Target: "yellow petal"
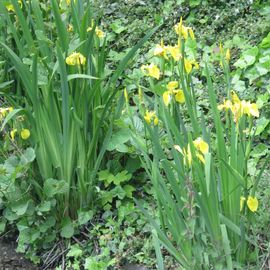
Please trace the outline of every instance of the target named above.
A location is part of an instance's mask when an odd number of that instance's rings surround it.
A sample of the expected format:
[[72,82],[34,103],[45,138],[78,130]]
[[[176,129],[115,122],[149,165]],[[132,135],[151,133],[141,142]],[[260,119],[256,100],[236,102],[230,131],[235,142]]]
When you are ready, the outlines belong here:
[[201,138],[200,137],[198,138],[197,139],[193,141],[193,143],[196,149],[200,151],[200,152],[204,154],[208,153],[209,149],[209,147],[207,143]]
[[157,116],[154,116],[154,121],[153,122],[155,126],[158,125],[158,121],[159,121]]
[[6,7],[7,10],[10,11],[15,12],[14,6],[11,4],[7,4]]
[[177,88],[178,86],[178,81],[172,81],[167,84],[167,89],[169,90],[173,90]]
[[221,110],[226,109],[224,110],[232,109],[232,102],[230,100],[226,100],[223,102],[224,103],[217,106],[218,110]]
[[170,91],[165,91],[163,94],[163,99],[165,106],[168,106],[171,100],[171,95]]
[[143,65],[141,68],[142,72],[146,74],[148,76],[153,77],[157,79],[161,78],[160,77],[160,72],[159,68],[154,64],[152,63],[149,65]]
[[99,38],[103,38],[105,35],[105,33],[97,27],[96,26],[95,32],[98,37]]
[[186,59],[185,58],[184,63],[185,69],[188,75],[192,70],[192,65],[190,61]]
[[17,133],[17,129],[14,129],[10,131],[11,140],[14,141],[15,135]]
[[179,61],[182,57],[182,55],[180,51],[180,47],[178,46],[168,46],[167,49],[168,51],[175,61]]
[[27,129],[22,129],[20,134],[22,139],[25,140],[29,138],[30,136],[30,131]]
[[147,123],[150,124],[151,122],[151,115],[149,111],[146,111],[144,118]]
[[188,37],[188,28],[184,26],[182,26],[181,33],[184,39],[186,40]]
[[257,105],[258,104],[252,103],[250,107],[250,114],[255,117],[259,117],[259,111]]
[[230,53],[230,49],[228,49],[226,50],[225,59],[229,62],[231,57]]
[[69,65],[85,65],[86,61],[86,58],[80,53],[74,52],[66,58],[66,63]]
[[247,205],[250,210],[250,211],[255,212],[257,211],[258,207],[258,201],[256,197],[249,196],[247,200]]
[[203,155],[198,153],[196,153],[197,158],[204,164],[205,164],[205,160]]
[[185,98],[183,90],[178,90],[175,95],[175,100],[180,103],[183,104],[185,102]]

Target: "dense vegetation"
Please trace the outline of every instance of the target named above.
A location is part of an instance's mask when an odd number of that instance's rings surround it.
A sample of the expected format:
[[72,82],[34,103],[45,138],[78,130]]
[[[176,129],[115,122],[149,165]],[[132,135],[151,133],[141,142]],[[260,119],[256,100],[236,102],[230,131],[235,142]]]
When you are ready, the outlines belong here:
[[269,261],[269,197],[269,151],[270,117],[269,111],[270,37],[270,1],[214,1],[200,0],[130,1],[48,0],[40,1],[8,0],[0,2],[0,65],[0,92],[1,96],[0,115],[1,134],[0,153],[0,233],[18,236],[17,251],[44,269],[120,269],[127,264],[140,264],[152,269],[266,269]]

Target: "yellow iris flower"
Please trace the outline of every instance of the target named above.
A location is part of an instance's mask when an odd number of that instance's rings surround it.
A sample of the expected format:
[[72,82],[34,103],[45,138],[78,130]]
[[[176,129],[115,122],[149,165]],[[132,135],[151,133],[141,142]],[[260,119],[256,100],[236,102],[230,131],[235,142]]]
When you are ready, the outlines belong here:
[[184,103],[185,101],[184,93],[183,90],[179,89],[176,89],[179,85],[177,81],[172,81],[167,84],[167,92],[166,90],[163,94],[163,101],[166,107],[167,106],[168,106],[172,99],[174,97],[177,102],[180,103]]
[[74,52],[66,58],[66,63],[69,65],[74,65],[72,66],[79,65],[85,65],[86,63],[86,58],[80,53]]
[[167,47],[167,51],[169,52],[171,56],[174,60],[174,61],[178,61],[182,59],[182,55],[180,51],[180,47],[177,45],[173,46],[169,46]]
[[241,196],[240,199],[240,211],[242,211],[244,206],[245,200],[246,202],[248,207],[251,212],[256,212],[258,208],[259,204],[258,200],[257,198],[252,196],[248,196],[247,201],[246,198],[243,196]]
[[195,36],[193,31],[191,27],[187,27],[183,25],[183,21],[181,16],[180,22],[174,26],[175,32],[180,36],[181,36],[186,40],[187,40],[189,36],[193,41],[195,38]]
[[200,137],[195,140],[193,142],[194,145],[197,150],[204,154],[208,153],[209,149],[209,147],[207,143]]
[[250,210],[250,211],[255,212],[256,212],[258,208],[258,204],[259,204],[257,199],[256,197],[248,196],[247,203],[247,205]]
[[156,115],[155,111],[149,111],[147,110],[144,117],[145,121],[149,124],[151,124],[152,121],[154,125],[155,127],[158,123],[158,117]]
[[175,93],[175,100],[179,103],[183,104],[185,102],[185,98],[183,90],[179,89],[180,90],[176,90]]
[[[197,158],[204,164],[205,164],[205,162],[204,155],[209,152],[209,147],[207,143],[201,138],[200,137],[193,141],[193,142],[196,151],[195,153]],[[181,149],[179,145],[174,145],[174,147],[177,151],[181,153],[185,159],[184,160],[185,165],[187,164],[190,166],[192,163],[192,156],[190,148],[190,147],[189,143],[186,148],[182,149]]]
[[[5,6],[8,11],[11,12],[15,12],[15,9],[13,5],[11,4],[6,4]],[[22,1],[23,0],[18,0],[18,5],[19,3],[20,8],[22,8],[22,4],[23,6]]]
[[[97,25],[95,29],[95,35],[96,33],[97,37],[101,39],[102,38],[104,38],[105,34]],[[87,32],[93,31],[92,30],[94,26],[94,21],[92,18],[91,25],[91,26],[87,28]]]
[[154,56],[158,56],[162,57],[166,59],[168,59],[167,52],[167,46],[164,46],[164,44],[163,39],[162,39],[160,44],[157,44],[154,51]]
[[187,73],[188,75],[192,70],[194,66],[195,69],[199,69],[199,64],[194,60],[189,60],[185,58],[184,61],[184,66]]
[[152,63],[149,65],[143,65],[141,68],[142,72],[148,76],[155,78],[158,80],[159,80],[160,76],[160,72],[159,68],[154,64]]

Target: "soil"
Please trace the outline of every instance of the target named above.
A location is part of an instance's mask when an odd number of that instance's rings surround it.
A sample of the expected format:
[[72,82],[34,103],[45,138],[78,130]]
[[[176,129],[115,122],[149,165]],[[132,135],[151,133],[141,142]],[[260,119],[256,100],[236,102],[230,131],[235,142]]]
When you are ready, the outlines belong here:
[[15,242],[10,240],[11,239],[1,239],[0,237],[0,270],[37,270],[38,268],[25,259],[23,257],[21,254],[16,253],[15,248],[16,250],[16,244]]

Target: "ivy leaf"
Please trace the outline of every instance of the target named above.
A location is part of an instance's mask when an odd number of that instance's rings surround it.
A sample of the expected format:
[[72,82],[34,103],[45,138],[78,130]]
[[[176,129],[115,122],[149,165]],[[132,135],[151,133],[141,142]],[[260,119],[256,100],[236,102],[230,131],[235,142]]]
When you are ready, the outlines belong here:
[[67,254],[66,256],[68,257],[72,257],[77,258],[81,257],[83,253],[82,249],[80,248],[78,244],[74,244],[76,245],[72,245],[70,250]]
[[123,188],[125,192],[127,197],[130,198],[134,197],[132,195],[133,191],[135,191],[135,188],[133,186],[129,185],[125,185]]
[[125,170],[123,171],[119,173],[118,172],[116,176],[115,176],[113,181],[115,185],[120,185],[120,183],[125,182],[131,179],[132,175],[132,174],[129,173]]

